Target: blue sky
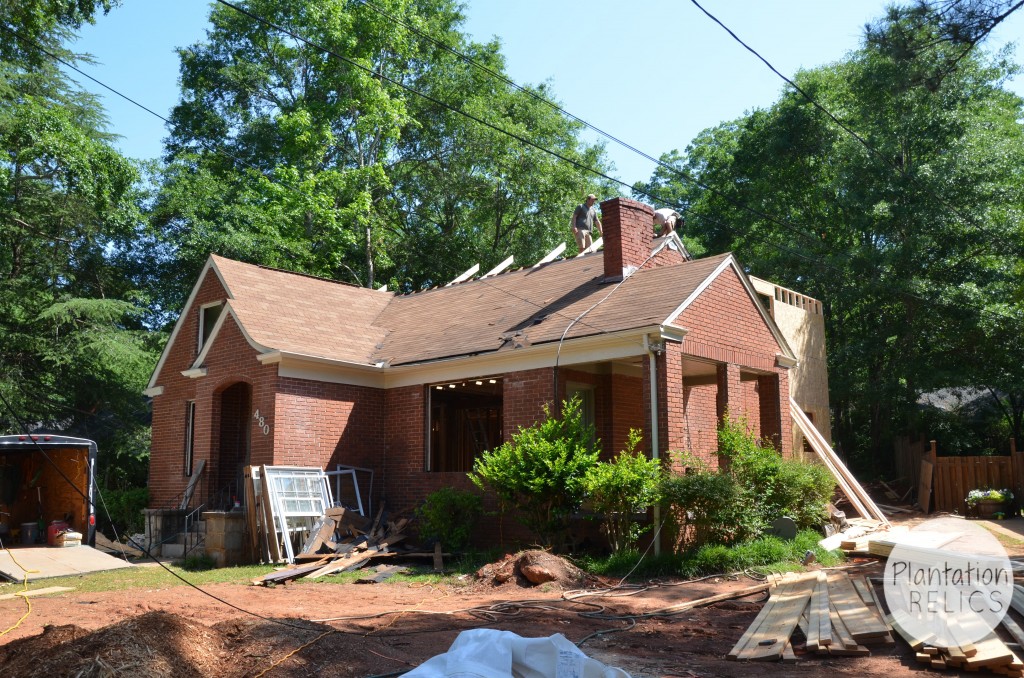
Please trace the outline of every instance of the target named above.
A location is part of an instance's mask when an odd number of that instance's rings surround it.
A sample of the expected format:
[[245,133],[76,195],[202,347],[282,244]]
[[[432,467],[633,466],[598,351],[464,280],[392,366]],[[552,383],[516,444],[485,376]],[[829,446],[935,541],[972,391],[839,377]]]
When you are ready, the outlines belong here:
[[[550,82],[564,109],[654,157],[673,149],[683,149],[700,131],[755,108],[770,106],[785,83],[689,2],[682,0],[592,0],[586,3],[551,0],[467,0],[465,31],[479,41],[500,38],[509,76],[519,84]],[[81,66],[82,70],[166,117],[178,98],[176,48],[204,39],[209,3],[205,0],[124,0],[123,5],[84,29],[74,49],[93,54],[98,63]],[[798,70],[837,61],[859,45],[864,23],[881,16],[886,2],[871,0],[704,0],[700,3],[788,77]],[[112,131],[122,136],[118,146],[130,157],[147,158],[159,157],[166,132],[163,122],[80,77],[85,88],[102,95]],[[629,183],[649,178],[655,166],[649,161],[609,141],[607,150],[616,167],[615,176]],[[1003,23],[985,45],[990,50],[1024,37],[1024,9]],[[1009,87],[1024,95],[1024,78],[1017,77]]]

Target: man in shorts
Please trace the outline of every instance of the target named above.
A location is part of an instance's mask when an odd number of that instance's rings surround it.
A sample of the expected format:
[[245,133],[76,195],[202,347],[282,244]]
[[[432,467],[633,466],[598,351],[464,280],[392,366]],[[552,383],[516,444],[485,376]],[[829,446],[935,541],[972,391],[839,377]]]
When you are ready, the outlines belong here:
[[596,206],[597,196],[589,193],[584,203],[575,208],[571,221],[571,225],[580,253],[590,248],[593,242],[592,232],[596,226],[598,236],[601,232],[601,223],[597,213]]

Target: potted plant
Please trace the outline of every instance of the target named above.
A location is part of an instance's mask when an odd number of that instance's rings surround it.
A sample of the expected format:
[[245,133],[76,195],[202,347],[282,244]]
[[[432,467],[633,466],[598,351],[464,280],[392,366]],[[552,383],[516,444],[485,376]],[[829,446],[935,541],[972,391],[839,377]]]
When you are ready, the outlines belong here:
[[996,513],[1006,514],[1009,508],[1008,504],[1015,498],[1010,489],[974,489],[969,492],[966,498],[966,504],[978,518],[991,518]]

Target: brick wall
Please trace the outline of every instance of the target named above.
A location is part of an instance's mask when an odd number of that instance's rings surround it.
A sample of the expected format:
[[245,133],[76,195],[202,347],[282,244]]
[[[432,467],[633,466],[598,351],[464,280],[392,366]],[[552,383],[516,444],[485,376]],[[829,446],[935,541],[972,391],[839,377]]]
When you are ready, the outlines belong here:
[[511,373],[503,377],[503,401],[504,441],[508,439],[521,428],[528,427],[544,418],[544,405],[551,406],[554,402],[554,385],[552,369],[548,368],[537,369]]
[[[278,424],[274,432],[274,464],[312,466],[332,470],[338,464],[374,469],[373,496],[380,497],[383,487],[384,436],[381,435],[385,418],[385,391],[376,388],[281,377],[276,397],[275,412]],[[370,487],[360,485],[365,503]],[[359,481],[364,484],[368,479],[360,474]]]
[[684,436],[680,450],[687,450],[715,469],[718,464],[718,448],[717,431],[718,425],[717,402],[717,388],[715,384],[701,383],[693,385],[687,385],[685,377],[683,381],[684,425]]
[[654,234],[653,225],[653,207],[627,198],[614,198],[601,203],[601,214],[605,276],[611,278],[621,278],[624,274],[623,269],[629,267],[636,270],[647,258],[651,252]]

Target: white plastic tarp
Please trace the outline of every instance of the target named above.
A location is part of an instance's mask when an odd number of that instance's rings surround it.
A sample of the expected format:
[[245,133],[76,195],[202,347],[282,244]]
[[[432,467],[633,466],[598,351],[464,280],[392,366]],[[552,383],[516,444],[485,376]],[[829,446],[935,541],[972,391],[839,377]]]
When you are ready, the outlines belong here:
[[512,632],[489,629],[475,629],[460,633],[447,653],[435,656],[417,668],[405,674],[405,678],[630,678],[629,674],[617,668],[609,667],[587,656],[560,633],[544,638],[524,638]]

